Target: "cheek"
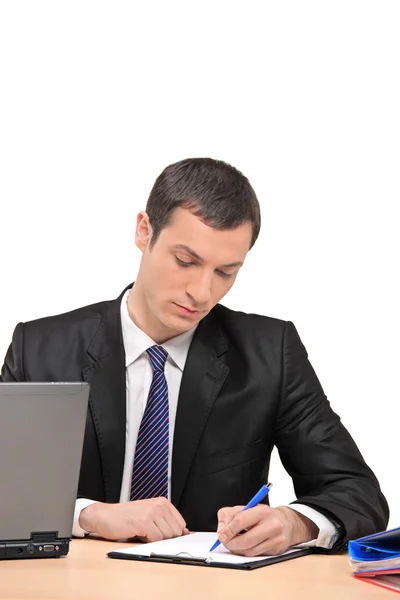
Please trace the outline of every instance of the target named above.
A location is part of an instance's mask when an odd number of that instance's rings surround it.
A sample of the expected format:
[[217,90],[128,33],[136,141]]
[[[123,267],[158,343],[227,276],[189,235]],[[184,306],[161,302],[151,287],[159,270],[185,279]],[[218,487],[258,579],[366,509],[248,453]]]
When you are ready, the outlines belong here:
[[160,293],[170,290],[176,290],[182,288],[185,284],[187,276],[184,269],[174,262],[166,258],[163,260],[158,261],[153,265],[152,278],[152,285],[159,290]]
[[236,274],[233,278],[225,279],[218,277],[218,278],[213,287],[213,298],[216,304],[225,296],[232,287],[236,279]]

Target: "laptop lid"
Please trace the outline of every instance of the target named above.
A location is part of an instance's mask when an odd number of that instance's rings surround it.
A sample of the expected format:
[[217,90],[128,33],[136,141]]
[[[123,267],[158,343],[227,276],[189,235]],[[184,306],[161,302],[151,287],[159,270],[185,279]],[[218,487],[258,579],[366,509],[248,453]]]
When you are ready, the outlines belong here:
[[58,532],[58,538],[71,538],[73,519],[78,484],[87,410],[89,387],[87,383],[33,383],[0,383],[0,390],[0,542],[16,540],[31,540],[32,533],[49,532]]

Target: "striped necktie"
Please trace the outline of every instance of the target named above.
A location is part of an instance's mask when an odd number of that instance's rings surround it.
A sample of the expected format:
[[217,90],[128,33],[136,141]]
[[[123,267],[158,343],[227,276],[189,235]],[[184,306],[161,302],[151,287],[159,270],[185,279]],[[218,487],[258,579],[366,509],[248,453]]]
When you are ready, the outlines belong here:
[[147,402],[140,426],[136,446],[133,469],[130,499],[135,500],[163,496],[168,497],[168,464],[169,442],[169,418],[168,389],[164,371],[168,354],[163,347],[155,345],[147,349],[153,369],[153,376]]

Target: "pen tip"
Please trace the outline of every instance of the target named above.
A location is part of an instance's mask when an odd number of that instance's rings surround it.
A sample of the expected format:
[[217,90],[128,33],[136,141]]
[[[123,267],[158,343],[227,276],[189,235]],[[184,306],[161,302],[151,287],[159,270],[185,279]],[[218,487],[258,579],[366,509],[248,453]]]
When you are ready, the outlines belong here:
[[218,539],[217,539],[215,543],[212,546],[209,551],[210,552],[211,552],[218,547],[220,543]]
[[272,483],[267,483],[267,487],[270,489],[273,485]]

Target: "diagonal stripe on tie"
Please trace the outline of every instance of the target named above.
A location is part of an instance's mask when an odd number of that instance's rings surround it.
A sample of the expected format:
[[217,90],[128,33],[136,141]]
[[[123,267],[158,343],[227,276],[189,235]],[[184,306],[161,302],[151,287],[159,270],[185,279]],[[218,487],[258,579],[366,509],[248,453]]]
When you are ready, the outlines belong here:
[[145,476],[148,480],[151,476],[151,474],[155,469],[158,463],[168,458],[168,454],[164,450],[165,446],[168,444],[169,438],[167,427],[163,426],[164,432],[158,436],[158,446],[145,446],[144,450],[141,454],[141,456],[137,458],[136,462],[135,475],[136,493],[138,493],[138,486],[141,485],[141,481]]
[[138,481],[135,491],[137,495],[149,497],[149,493],[151,489],[154,485],[160,481],[164,484],[164,472],[168,465],[168,460],[164,457],[160,457],[155,459],[154,468],[151,473],[145,472],[142,476],[140,481]]
[[168,353],[160,346],[151,346],[147,351],[153,370],[153,375],[146,406],[139,430],[135,453],[132,477],[130,499],[135,500],[160,496],[168,496],[168,464],[169,442],[169,418],[168,389],[164,371]]
[[164,459],[163,445],[167,440],[164,438],[168,438],[168,432],[165,436],[161,437],[159,441],[159,446],[154,448],[150,448],[145,451],[140,458],[140,465],[138,465],[139,459],[137,462],[137,467],[135,470],[136,484],[138,484],[143,475],[149,474],[148,467],[152,466],[154,470],[155,462],[160,455],[160,459]]
[[148,418],[148,415],[145,414],[142,419],[141,428],[142,428],[140,432],[141,436],[139,441],[141,442],[146,433],[148,428],[154,424],[157,420],[160,413],[166,412],[166,406],[165,408],[166,401],[166,397],[165,399],[166,393],[157,398],[157,400],[154,399],[151,403],[152,405],[152,410],[151,419]]
[[[148,445],[144,441],[136,450],[135,458],[136,462],[143,457],[143,458],[148,455],[150,451],[155,451],[158,447],[153,448]],[[166,424],[160,424],[151,428],[148,433],[149,436],[154,433],[154,435],[159,434],[160,438],[165,432],[168,437],[168,428]]]
[[154,469],[151,474],[144,474],[142,481],[140,481],[135,489],[136,494],[141,495],[142,498],[145,493],[149,497],[148,493],[152,486],[160,480],[163,480],[163,476],[165,468],[168,464],[168,462],[165,458],[161,458],[155,465]]

